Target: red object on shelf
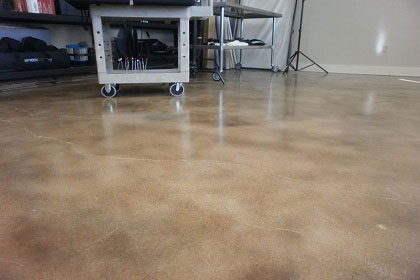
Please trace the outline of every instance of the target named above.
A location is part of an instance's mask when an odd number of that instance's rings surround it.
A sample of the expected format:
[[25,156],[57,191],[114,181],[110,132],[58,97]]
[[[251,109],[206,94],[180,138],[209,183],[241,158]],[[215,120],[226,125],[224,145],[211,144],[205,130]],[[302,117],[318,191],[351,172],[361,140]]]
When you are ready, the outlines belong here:
[[27,5],[26,0],[14,0],[14,7],[15,11],[22,12],[28,12],[28,8]]
[[26,3],[28,10],[29,13],[39,13],[39,9],[38,2],[37,0],[26,0]]
[[55,9],[54,0],[38,0],[39,13],[46,14],[51,14],[55,15],[56,13]]
[[54,0],[14,0],[14,5],[15,11],[22,12],[27,12],[45,14],[49,14],[56,15]]

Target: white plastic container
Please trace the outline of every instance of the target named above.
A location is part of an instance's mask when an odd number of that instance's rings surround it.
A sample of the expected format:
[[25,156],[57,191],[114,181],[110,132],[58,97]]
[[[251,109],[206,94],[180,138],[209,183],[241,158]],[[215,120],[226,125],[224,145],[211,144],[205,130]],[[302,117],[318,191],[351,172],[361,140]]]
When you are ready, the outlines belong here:
[[76,45],[66,45],[67,53],[69,54],[71,62],[80,62],[84,63],[88,62],[88,48],[86,47],[75,44]]

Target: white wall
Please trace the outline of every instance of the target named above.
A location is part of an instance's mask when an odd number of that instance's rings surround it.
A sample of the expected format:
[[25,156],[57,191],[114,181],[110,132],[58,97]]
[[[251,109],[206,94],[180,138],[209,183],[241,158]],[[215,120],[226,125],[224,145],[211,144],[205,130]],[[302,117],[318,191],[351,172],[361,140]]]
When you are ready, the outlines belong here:
[[51,40],[51,44],[59,48],[64,48],[68,44],[76,44],[83,41],[87,43],[90,46],[92,46],[92,37],[90,27],[86,31],[81,25],[62,25],[53,24],[49,25],[42,25],[49,29]]
[[[420,76],[420,0],[307,0],[305,6],[304,26],[303,31],[302,51],[332,72],[346,73],[415,76]],[[317,70],[314,66],[307,70]]]

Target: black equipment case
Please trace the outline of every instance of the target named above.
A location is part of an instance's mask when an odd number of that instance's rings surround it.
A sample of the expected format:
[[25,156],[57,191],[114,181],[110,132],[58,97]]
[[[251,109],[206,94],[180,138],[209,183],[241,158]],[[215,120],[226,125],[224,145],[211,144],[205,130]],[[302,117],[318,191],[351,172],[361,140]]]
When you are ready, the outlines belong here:
[[31,37],[26,37],[20,42],[11,38],[5,37],[0,40],[0,72],[19,71],[32,70],[53,69],[70,67],[70,60],[66,49],[58,49],[53,46],[49,46],[43,41],[39,39]]

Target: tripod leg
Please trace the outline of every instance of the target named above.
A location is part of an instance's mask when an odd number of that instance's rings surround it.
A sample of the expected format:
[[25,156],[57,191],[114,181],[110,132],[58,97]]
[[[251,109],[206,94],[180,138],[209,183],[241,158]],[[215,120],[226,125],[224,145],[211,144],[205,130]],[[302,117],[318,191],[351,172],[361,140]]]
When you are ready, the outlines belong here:
[[286,67],[283,72],[287,73],[289,71],[289,67],[292,67],[296,72],[296,69],[292,64],[297,54],[297,52],[295,52],[289,59],[289,61],[287,65],[286,66]]
[[290,59],[289,63],[287,64],[285,70],[284,68],[283,73],[288,73],[290,67],[294,70],[296,71],[296,69],[292,64],[294,60],[295,56],[294,54]]
[[294,10],[293,15],[291,27],[290,32],[289,41],[287,57],[290,59],[290,58],[292,55],[292,46],[294,30],[294,25],[296,17],[297,8],[298,0],[295,0]]
[[321,69],[327,74],[328,74],[328,71],[326,70],[318,64],[313,60],[306,55],[302,52],[300,52],[301,54],[315,65],[319,67]]

